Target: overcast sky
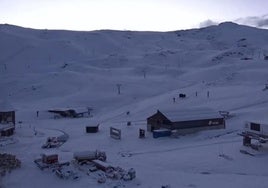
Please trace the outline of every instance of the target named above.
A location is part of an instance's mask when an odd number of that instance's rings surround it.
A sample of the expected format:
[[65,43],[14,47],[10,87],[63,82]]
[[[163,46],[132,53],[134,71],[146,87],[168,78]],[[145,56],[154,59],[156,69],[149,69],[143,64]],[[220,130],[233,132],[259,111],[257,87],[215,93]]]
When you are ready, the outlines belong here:
[[138,30],[161,31],[165,31],[195,28],[200,26],[204,26],[225,21],[234,21],[245,24],[254,25],[260,27],[268,27],[268,0],[0,0],[0,23],[5,23],[34,28],[43,29],[58,29],[81,30],[115,29],[120,30]]

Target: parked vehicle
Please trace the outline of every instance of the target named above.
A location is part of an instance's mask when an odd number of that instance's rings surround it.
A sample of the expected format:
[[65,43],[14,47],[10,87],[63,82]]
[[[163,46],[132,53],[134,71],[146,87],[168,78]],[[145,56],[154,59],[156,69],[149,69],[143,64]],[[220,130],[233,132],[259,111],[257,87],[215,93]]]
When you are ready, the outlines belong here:
[[89,151],[75,152],[74,155],[74,159],[78,161],[78,162],[82,164],[83,163],[89,161],[95,160],[97,159],[101,161],[106,161],[106,153],[101,151],[96,150],[94,151]]

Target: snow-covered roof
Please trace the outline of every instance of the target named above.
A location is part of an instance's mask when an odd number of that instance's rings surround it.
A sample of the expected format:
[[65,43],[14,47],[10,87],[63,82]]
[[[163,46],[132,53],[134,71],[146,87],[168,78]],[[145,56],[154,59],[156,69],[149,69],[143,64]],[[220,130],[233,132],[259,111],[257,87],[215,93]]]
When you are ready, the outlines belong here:
[[213,109],[205,108],[196,108],[192,109],[182,109],[174,111],[162,110],[159,111],[166,116],[169,120],[173,122],[182,121],[194,120],[207,119],[217,118],[221,118],[223,117],[219,114],[220,113],[212,110]]
[[7,112],[14,111],[15,110],[13,106],[6,100],[2,100],[1,102],[0,100],[0,112]]
[[[80,108],[73,108],[76,112],[77,113],[81,113],[88,112],[88,108],[82,107],[78,107]],[[90,110],[90,109],[89,108],[89,110]]]
[[[51,110],[56,111],[64,111],[73,110],[77,113],[81,113],[88,112],[88,108],[84,107],[69,107],[71,108],[65,107],[67,108],[56,108]],[[92,110],[90,107],[89,110]]]
[[268,122],[266,118],[266,120],[261,119],[257,120],[258,119],[255,120],[254,118],[253,120],[247,121],[245,121],[245,124],[249,123],[253,123],[258,124],[265,126],[268,126]]

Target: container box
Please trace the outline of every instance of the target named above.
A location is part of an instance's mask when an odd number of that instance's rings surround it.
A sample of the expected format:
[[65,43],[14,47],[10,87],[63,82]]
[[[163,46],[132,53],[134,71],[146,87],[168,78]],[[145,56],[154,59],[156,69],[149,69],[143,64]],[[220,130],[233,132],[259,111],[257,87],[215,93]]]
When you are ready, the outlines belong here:
[[99,130],[99,125],[95,126],[86,126],[86,132],[89,133],[97,133]]

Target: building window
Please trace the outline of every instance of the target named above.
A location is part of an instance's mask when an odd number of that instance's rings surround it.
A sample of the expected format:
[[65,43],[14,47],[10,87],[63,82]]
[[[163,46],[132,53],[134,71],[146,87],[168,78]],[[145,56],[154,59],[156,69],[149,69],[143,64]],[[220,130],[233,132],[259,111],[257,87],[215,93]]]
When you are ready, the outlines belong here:
[[252,123],[251,122],[250,129],[256,131],[260,131],[260,124]]

